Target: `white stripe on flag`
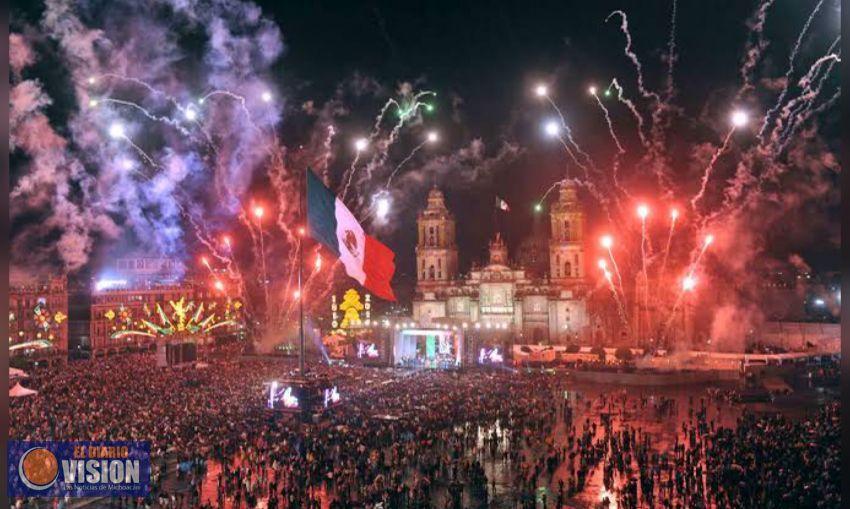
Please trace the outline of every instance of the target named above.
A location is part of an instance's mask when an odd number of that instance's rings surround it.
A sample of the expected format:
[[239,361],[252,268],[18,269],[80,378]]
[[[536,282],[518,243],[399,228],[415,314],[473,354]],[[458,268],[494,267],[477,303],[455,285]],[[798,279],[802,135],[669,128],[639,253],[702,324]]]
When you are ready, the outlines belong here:
[[340,259],[344,265],[347,275],[353,278],[363,285],[366,279],[366,275],[363,269],[366,243],[365,235],[361,226],[341,200],[337,198],[335,202],[335,214],[337,225],[336,232]]

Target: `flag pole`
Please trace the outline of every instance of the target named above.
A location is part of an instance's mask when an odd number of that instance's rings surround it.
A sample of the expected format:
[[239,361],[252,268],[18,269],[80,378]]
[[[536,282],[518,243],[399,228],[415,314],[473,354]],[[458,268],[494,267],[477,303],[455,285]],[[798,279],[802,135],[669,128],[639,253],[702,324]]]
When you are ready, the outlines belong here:
[[[303,244],[306,233],[307,224],[306,226],[303,201],[306,196],[306,180],[307,174],[304,172],[304,185],[299,184],[300,189],[299,196],[299,215],[301,224],[298,231],[305,233],[300,235],[298,247],[299,252],[298,269],[299,321],[299,370],[302,376],[305,374],[305,350],[304,327],[304,313],[303,304],[304,296],[302,287],[303,267]],[[306,171],[311,171],[308,167]]]

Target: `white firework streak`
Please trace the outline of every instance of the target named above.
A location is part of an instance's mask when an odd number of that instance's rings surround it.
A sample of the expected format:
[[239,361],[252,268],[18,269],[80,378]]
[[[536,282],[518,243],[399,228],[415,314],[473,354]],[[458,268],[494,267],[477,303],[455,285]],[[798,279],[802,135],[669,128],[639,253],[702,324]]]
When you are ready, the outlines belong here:
[[[411,100],[411,104],[408,110],[405,114],[400,115],[399,120],[391,131],[386,141],[381,144],[380,151],[376,152],[367,167],[367,175],[366,180],[371,179],[374,169],[381,167],[385,164],[389,154],[389,150],[397,139],[400,131],[409,119],[414,118],[422,104],[419,100],[423,97],[435,94],[430,91],[423,91],[416,94]],[[400,111],[400,105],[396,104]]]
[[122,81],[127,81],[136,84],[145,88],[150,92],[157,95],[162,95],[169,101],[176,106],[179,107],[178,101],[172,96],[163,91],[156,88],[139,78],[131,77],[109,72],[101,74],[99,77],[116,79]]
[[387,111],[389,110],[390,106],[395,105],[398,109],[400,106],[394,98],[390,98],[384,105],[379,112],[376,118],[375,123],[368,139],[371,141],[380,133],[380,126]]
[[[801,118],[804,111],[812,107],[815,100],[819,94],[825,81],[835,64],[841,62],[840,56],[834,53],[822,57],[815,62],[805,76],[797,83],[803,90],[801,95],[789,101],[782,109],[781,114],[777,117],[770,139],[772,145],[777,149],[787,144],[789,133],[795,122]],[[825,70],[816,82],[812,83],[820,67],[828,63]]]
[[[183,126],[180,121],[166,116],[159,116],[155,115],[145,108],[135,102],[107,97],[96,100],[103,102],[107,102],[127,106],[141,111],[145,116],[151,120],[164,123],[173,127],[187,137],[192,135]],[[153,94],[163,96],[176,108],[181,112],[185,112],[187,108],[181,105],[175,98],[145,82],[137,78],[124,76],[114,73],[105,73],[100,76],[103,77],[112,78],[137,84],[141,86]],[[198,119],[186,121],[196,124],[201,132],[203,133],[207,142],[212,150],[217,154],[218,151],[210,135]]]
[[218,90],[214,90],[204,95],[198,100],[199,104],[203,104],[210,98],[218,96],[224,96],[236,100],[239,104],[245,116],[252,128],[261,133],[263,132],[261,128],[255,124],[247,107],[247,103],[245,97],[228,90],[220,89]]
[[619,155],[625,153],[625,150],[622,146],[619,140],[614,131],[611,119],[608,110],[604,105],[599,98],[597,94],[592,94],[598,105],[602,110],[609,130],[609,132],[617,147]]
[[775,0],[763,0],[756,11],[750,23],[748,23],[751,27],[751,34],[756,37],[755,43],[748,41],[745,51],[744,61],[740,70],[742,84],[736,96],[736,103],[742,96],[742,95],[752,89],[753,72],[756,66],[768,44],[764,37],[763,31],[767,15],[768,10]]
[[[572,137],[572,131],[567,123],[566,124],[565,118],[561,110],[547,94],[546,99],[556,112],[564,129],[567,139],[572,146],[575,152],[583,156],[584,158],[590,165],[595,167],[591,158],[588,154],[581,149]],[[586,166],[580,162],[570,153],[577,165],[579,165],[588,175],[588,170]],[[565,143],[563,139],[559,134],[559,139],[564,143]]]
[[328,125],[327,130],[328,133],[323,144],[323,152],[314,159],[313,167],[317,170],[325,170],[332,155],[332,142],[336,134],[336,131],[333,125]]
[[721,154],[728,148],[729,142],[736,128],[732,127],[726,136],[722,145],[716,150],[704,172],[701,183],[701,188],[691,201],[691,208],[696,212],[697,205],[704,195],[706,191],[708,182],[716,162]]
[[159,166],[146,152],[129,138],[125,135],[120,138],[125,141],[132,147],[136,150],[138,154],[144,158],[149,164],[152,168],[158,168]]
[[612,293],[614,297],[618,310],[619,315],[624,325],[625,329],[630,330],[630,326],[624,306],[619,294],[610,277],[610,272],[605,278]]
[[548,195],[555,189],[564,184],[566,180],[562,179],[554,183],[548,188],[540,199],[537,203],[542,205],[545,201]]
[[669,102],[672,98],[674,91],[674,65],[676,56],[675,52],[676,46],[677,11],[678,0],[673,0],[672,4],[670,24],[670,32],[668,44],[667,88],[665,94],[665,101]]
[[[558,135],[558,139],[562,144],[565,150],[570,157],[577,166],[583,168],[586,177],[590,176],[589,175],[587,168],[580,162],[578,160],[568,144],[567,143],[562,136]],[[567,176],[570,174],[567,170]]]
[[764,118],[764,122],[757,136],[764,145],[765,142],[764,135],[772,117],[780,108],[788,92],[790,81],[795,69],[795,60],[803,40],[810,26],[824,1],[820,0],[811,13],[803,27],[789,56],[789,66],[785,74],[785,83],[776,103],[767,113]]
[[797,121],[790,125],[788,133],[784,138],[784,143],[777,148],[779,153],[785,150],[796,132],[808,121],[808,119],[819,114],[828,109],[832,108],[839,101],[841,94],[841,90],[839,86],[832,96],[815,108],[809,107],[802,111]]
[[158,122],[164,123],[173,127],[179,131],[183,135],[189,136],[190,134],[181,124],[178,120],[165,116],[158,116],[151,113],[150,111],[136,103],[124,100],[111,98],[102,98],[100,101],[126,106],[137,109],[138,110],[149,119]]
[[662,264],[659,270],[658,285],[659,283],[659,293],[660,291],[660,286],[665,277],[666,271],[667,262],[674,232],[676,220],[672,218],[665,249],[663,257]]
[[[625,151],[613,128],[613,124],[608,110],[601,101],[596,93],[592,94],[598,105],[603,111],[608,128],[610,134],[617,147],[617,152],[614,156],[612,164],[612,179],[616,189],[629,196],[628,191],[622,187],[619,181],[619,174],[620,156],[625,153]],[[615,195],[615,199],[618,206],[620,206],[619,201],[619,197]]]
[[642,70],[642,66],[637,56],[632,50],[632,39],[629,30],[627,16],[622,10],[615,10],[606,17],[605,22],[609,21],[615,14],[621,16],[621,23],[620,28],[626,39],[626,45],[624,49],[625,54],[630,60],[636,69],[638,89],[642,96],[660,103],[660,98],[657,93],[647,90],[644,84]]
[[623,280],[622,280],[618,265],[614,257],[612,249],[607,247],[607,251],[610,259],[615,270],[615,275],[617,276],[620,293],[621,293],[625,300],[625,296],[623,284]]
[[389,189],[392,180],[401,168],[401,167],[412,159],[419,150],[421,150],[427,143],[427,139],[415,147],[407,157],[406,157],[397,165],[389,176],[385,185],[385,189]]
[[[428,95],[435,95],[430,91],[423,91],[416,94],[412,99],[412,113],[408,115],[402,115],[399,121],[393,128],[385,145],[380,152],[375,154],[369,164],[369,177],[371,177],[371,169],[376,160],[380,161],[382,165],[387,156],[389,148],[395,140],[400,130],[408,118],[414,116],[420,105],[418,100],[422,97]],[[376,119],[373,129],[368,139],[370,143],[380,134],[380,126],[384,117],[390,106],[394,105],[401,111],[401,106],[395,99],[391,98],[385,104],[380,111]],[[344,201],[357,169],[356,165],[360,157],[360,151],[358,151],[355,158],[347,172],[343,174],[343,178],[346,182],[340,199]]]
[[[671,325],[685,292],[684,286],[680,285],[676,300],[669,316],[665,324],[664,329],[665,331]],[[692,262],[687,270],[686,277],[693,277],[693,276],[700,261],[708,246],[704,243],[695,261]]]
[[226,264],[231,279],[236,279],[238,288],[238,296],[247,304],[249,301],[246,296],[246,290],[241,272],[236,268],[234,269],[233,261],[231,256],[221,254],[207,232],[205,225],[198,224],[193,214],[186,212],[185,214],[193,228],[197,239],[205,246],[216,259]]
[[359,161],[361,152],[363,152],[357,149],[355,157],[353,161],[347,172],[342,175],[344,180],[347,174],[348,178],[340,196],[340,200],[344,201],[348,190],[351,184],[356,166]]
[[642,116],[633,102],[623,96],[623,89],[618,82],[616,78],[614,78],[609,86],[614,88],[617,92],[617,100],[625,105],[630,111],[636,120],[637,122],[637,130],[641,143],[645,148],[649,148],[649,144],[643,132],[645,122]]

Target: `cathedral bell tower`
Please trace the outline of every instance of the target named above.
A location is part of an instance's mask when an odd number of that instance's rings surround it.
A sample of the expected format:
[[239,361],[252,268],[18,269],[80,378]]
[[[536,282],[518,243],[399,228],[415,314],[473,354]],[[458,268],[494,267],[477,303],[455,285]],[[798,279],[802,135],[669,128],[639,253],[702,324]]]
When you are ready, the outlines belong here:
[[443,193],[435,186],[429,191],[426,208],[420,212],[417,219],[418,233],[418,241],[416,249],[417,278],[418,286],[438,285],[453,280],[457,272],[457,249],[454,217],[446,207]]
[[583,243],[583,234],[585,223],[584,213],[578,200],[576,184],[569,180],[560,187],[559,198],[552,208],[550,216],[551,224],[551,233],[549,249],[550,278],[554,281],[566,283],[582,283],[585,276],[585,265]]

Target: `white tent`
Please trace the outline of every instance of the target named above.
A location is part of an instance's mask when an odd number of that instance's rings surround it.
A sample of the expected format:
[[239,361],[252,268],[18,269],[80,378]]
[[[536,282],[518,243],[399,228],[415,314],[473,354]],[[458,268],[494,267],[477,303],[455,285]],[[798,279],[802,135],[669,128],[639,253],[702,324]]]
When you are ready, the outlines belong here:
[[9,369],[9,376],[10,380],[16,379],[19,378],[27,378],[30,376],[27,374],[22,370],[17,368],[11,367]]
[[38,391],[26,388],[22,386],[18,382],[9,392],[9,397],[23,397],[32,395],[37,394]]

